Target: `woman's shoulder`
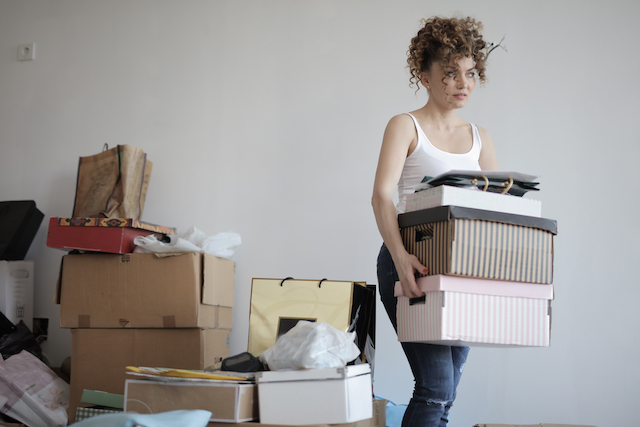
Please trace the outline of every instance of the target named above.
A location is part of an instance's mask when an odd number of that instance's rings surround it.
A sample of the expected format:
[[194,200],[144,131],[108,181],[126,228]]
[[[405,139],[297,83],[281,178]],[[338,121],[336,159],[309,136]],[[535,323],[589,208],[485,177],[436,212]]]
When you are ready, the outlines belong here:
[[387,125],[387,131],[389,132],[405,134],[415,134],[415,125],[412,116],[409,115],[409,113],[403,113],[394,116],[390,119]]
[[392,124],[398,126],[406,126],[410,125],[413,126],[413,120],[414,120],[411,114],[412,113],[402,113],[394,116],[389,120],[389,124]]
[[485,140],[491,140],[491,138],[489,132],[484,128],[478,125],[474,124],[472,124],[473,127],[474,125],[477,129],[481,139],[484,141]]

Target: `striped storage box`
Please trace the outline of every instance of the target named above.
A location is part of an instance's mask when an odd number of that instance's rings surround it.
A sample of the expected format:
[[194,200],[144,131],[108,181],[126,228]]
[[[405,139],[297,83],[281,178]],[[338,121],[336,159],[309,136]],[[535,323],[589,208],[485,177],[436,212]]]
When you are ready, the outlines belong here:
[[485,345],[546,347],[550,345],[551,308],[550,304],[553,297],[553,285],[548,285],[437,275],[417,279],[418,287],[425,293],[425,297],[413,299],[402,296],[400,284],[396,283],[398,337],[399,341],[422,342],[436,344],[470,346]]
[[398,219],[404,244],[408,251],[416,256],[429,270],[429,275],[445,274],[534,283],[548,284],[552,283],[553,269],[553,237],[557,232],[556,221],[549,219],[453,206],[445,206],[400,214]]

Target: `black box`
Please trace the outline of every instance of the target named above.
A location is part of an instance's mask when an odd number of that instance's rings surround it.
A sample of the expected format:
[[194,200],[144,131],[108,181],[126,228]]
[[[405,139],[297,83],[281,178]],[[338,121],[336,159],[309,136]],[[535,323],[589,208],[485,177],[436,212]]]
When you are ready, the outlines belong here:
[[0,203],[0,260],[22,260],[23,261],[45,215],[37,209],[34,201],[6,201]]

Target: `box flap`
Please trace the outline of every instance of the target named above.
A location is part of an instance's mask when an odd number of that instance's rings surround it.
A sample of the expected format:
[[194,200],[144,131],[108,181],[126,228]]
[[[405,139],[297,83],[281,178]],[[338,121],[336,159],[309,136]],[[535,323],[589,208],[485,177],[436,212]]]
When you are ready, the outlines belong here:
[[[553,284],[543,284],[520,282],[487,279],[445,275],[433,275],[419,278],[415,281],[422,292],[444,291],[459,292],[465,293],[516,297],[553,300],[554,296]],[[394,296],[403,296],[402,289],[400,282],[396,282],[394,292]]]
[[330,380],[335,379],[344,379],[361,375],[369,374],[371,369],[369,364],[361,364],[359,365],[353,365],[337,368],[315,369],[296,369],[272,371],[265,371],[256,373],[256,383],[277,382],[300,381]]
[[234,303],[235,262],[227,259],[221,258],[205,253],[202,259],[203,267],[202,304],[213,305],[228,307],[233,307]]
[[523,226],[541,229],[557,235],[557,222],[554,220],[543,218],[505,213],[487,210],[475,209],[456,206],[443,206],[420,210],[401,214],[397,217],[401,228],[430,223],[447,221],[453,219],[470,219],[490,221]]

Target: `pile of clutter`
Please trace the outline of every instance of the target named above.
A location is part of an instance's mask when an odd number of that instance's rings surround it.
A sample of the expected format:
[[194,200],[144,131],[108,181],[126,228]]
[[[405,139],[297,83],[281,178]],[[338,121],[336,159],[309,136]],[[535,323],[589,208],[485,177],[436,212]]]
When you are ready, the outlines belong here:
[[69,388],[67,370],[63,372],[59,369],[55,372],[49,367],[49,363],[40,346],[41,342],[46,339],[47,326],[42,318],[34,320],[33,298],[34,290],[34,260],[24,260],[43,219],[44,215],[32,200],[0,201],[0,354],[0,397],[3,403],[0,409],[0,422],[14,422],[18,420],[28,426],[48,425],[63,426],[67,421],[66,406],[68,402]]
[[375,286],[351,281],[276,279],[254,279],[252,285],[248,352],[230,355],[230,343],[233,320],[235,269],[232,248],[242,243],[239,235],[230,231],[210,236],[193,227],[178,237],[177,229],[140,220],[153,165],[138,147],[120,146],[80,160],[73,216],[50,218],[46,246],[69,251],[62,258],[55,299],[60,306],[60,327],[71,329],[70,382],[55,404],[59,418],[50,417],[40,423],[15,413],[15,419],[27,425],[114,425],[131,421],[141,425],[196,426],[214,422],[293,425],[357,423],[360,427],[384,427],[384,401],[372,399],[372,367],[375,345]]

